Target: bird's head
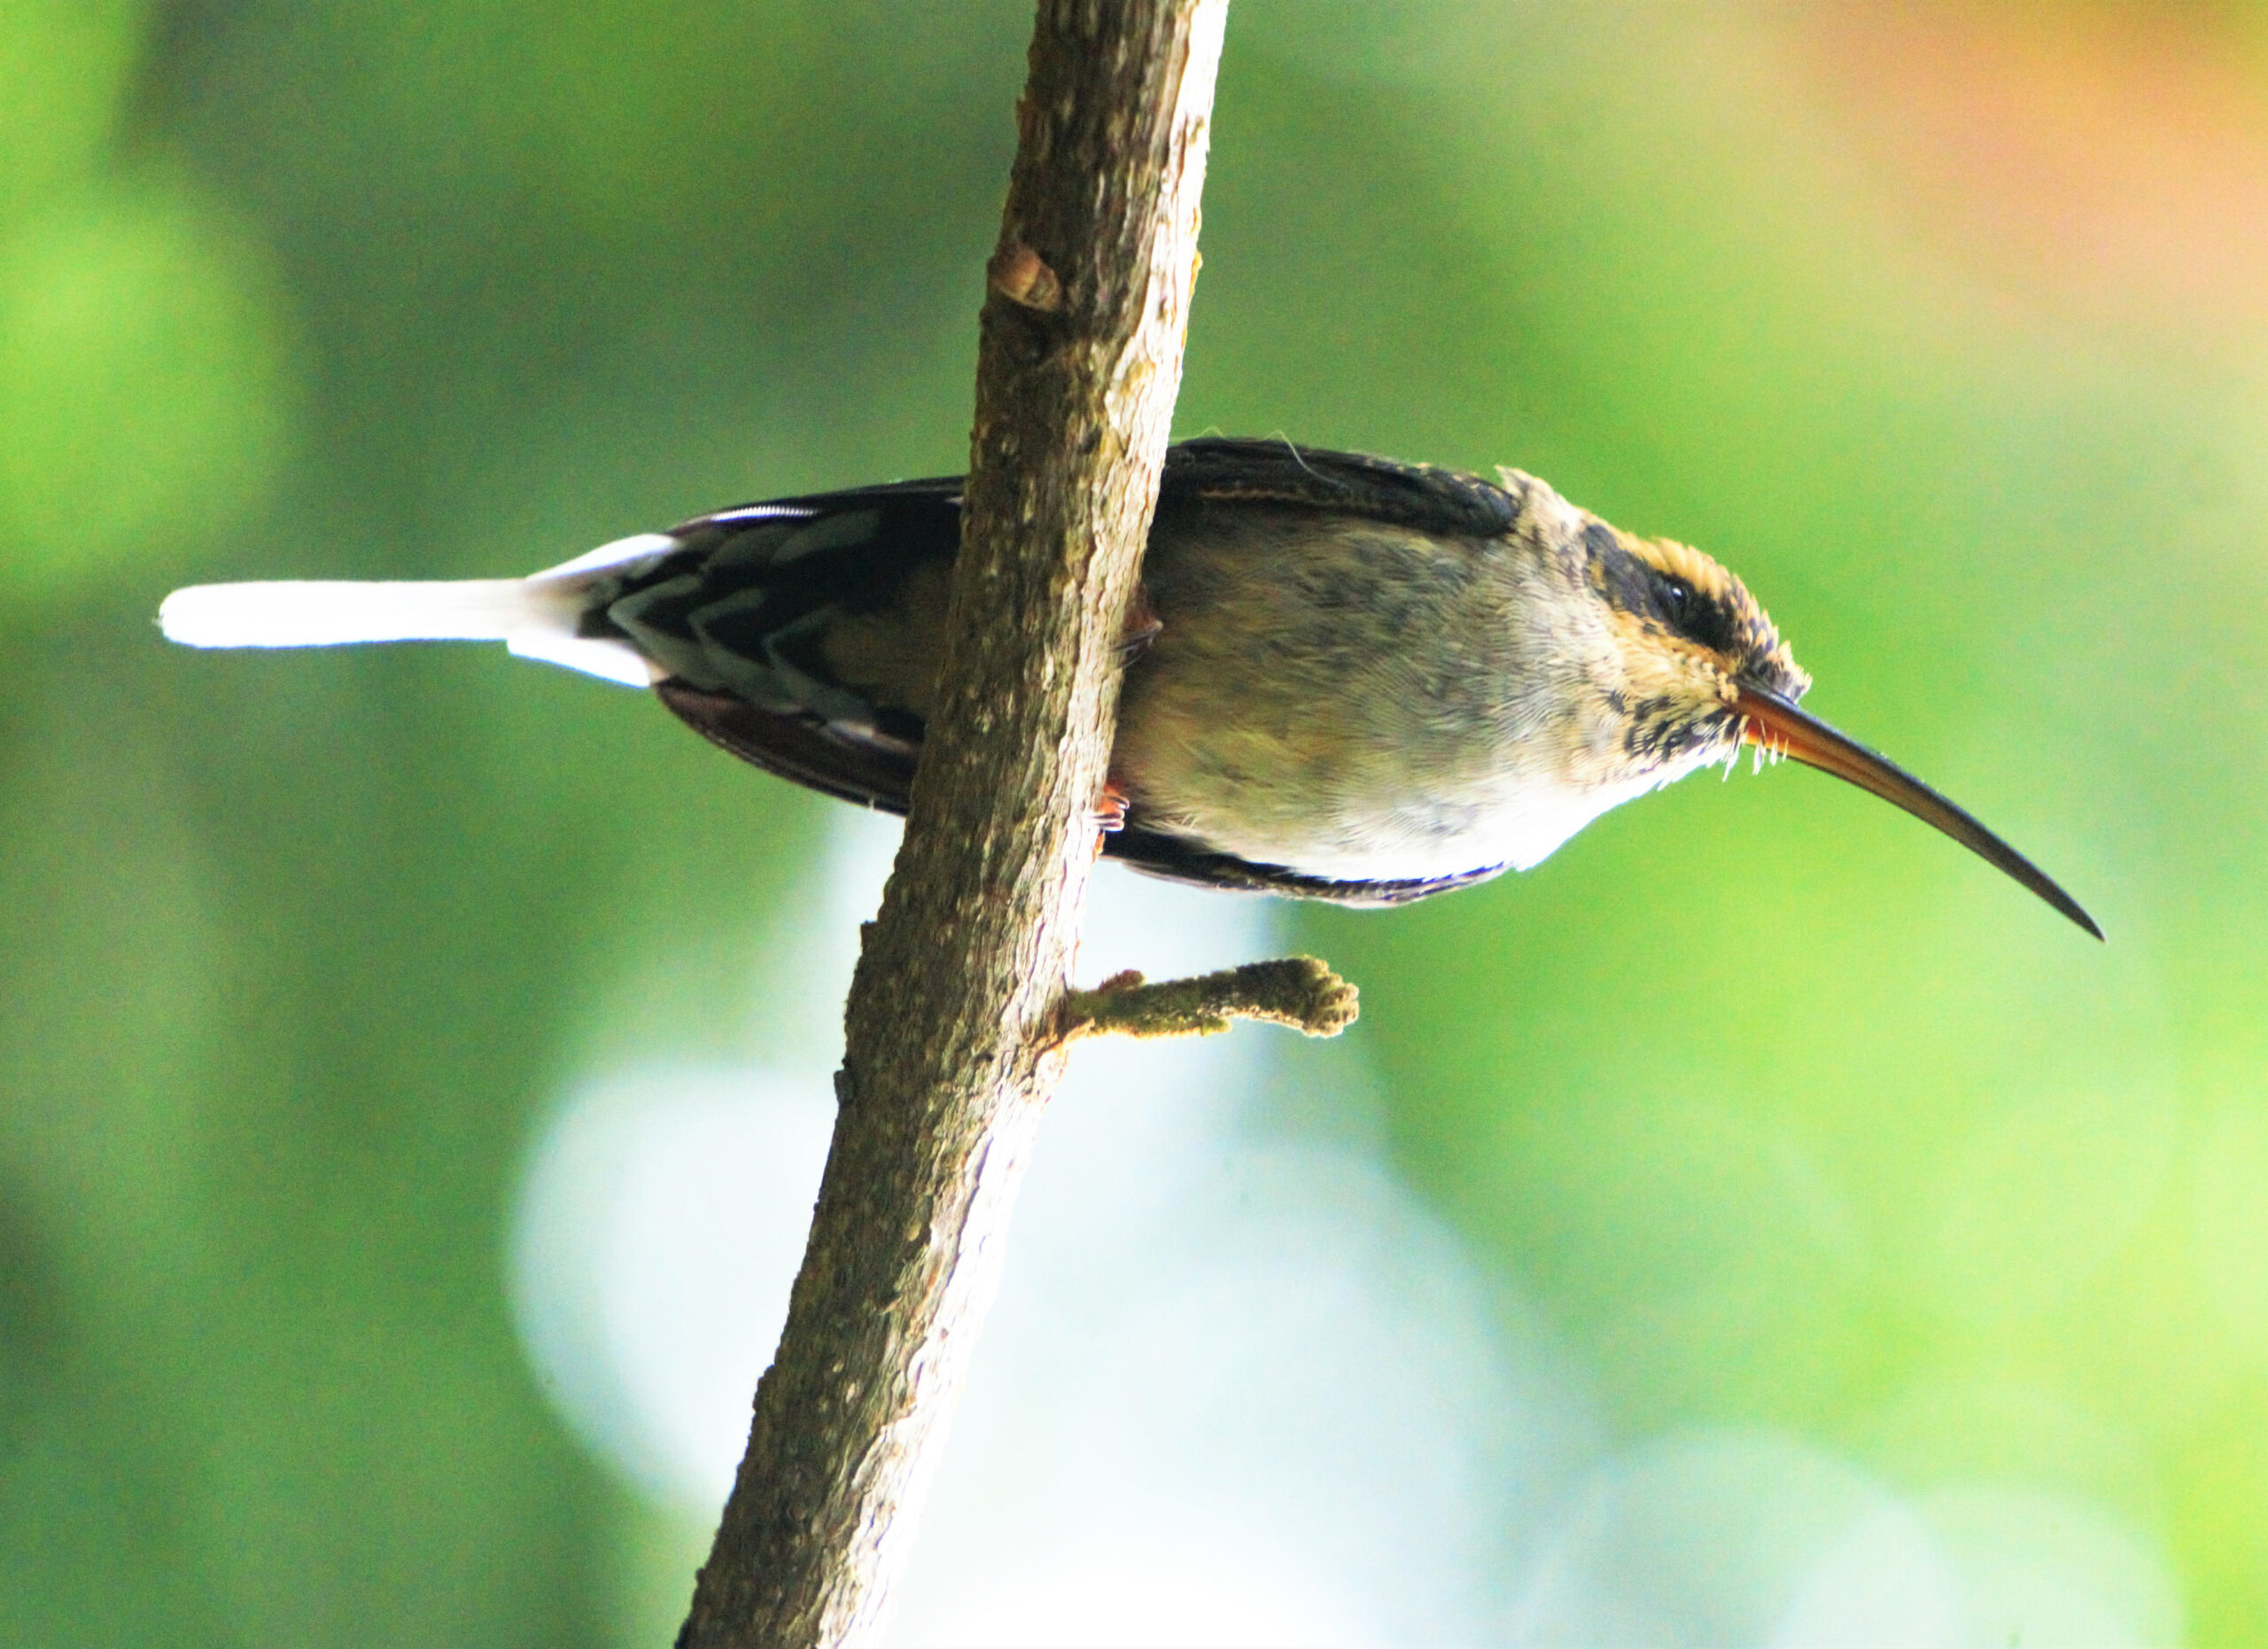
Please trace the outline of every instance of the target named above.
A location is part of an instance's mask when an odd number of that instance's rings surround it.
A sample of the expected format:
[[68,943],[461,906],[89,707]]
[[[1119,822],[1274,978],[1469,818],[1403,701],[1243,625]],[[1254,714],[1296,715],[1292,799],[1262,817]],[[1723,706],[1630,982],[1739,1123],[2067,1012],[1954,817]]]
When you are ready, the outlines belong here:
[[1907,772],[1797,706],[1811,684],[1767,613],[1739,579],[1708,555],[1671,541],[1638,539],[1593,517],[1583,529],[1584,577],[1605,609],[1625,681],[1624,756],[1633,766],[1672,779],[1713,760],[1733,760],[1744,743],[1775,759],[1786,756],[1842,778],[1920,818],[2010,875],[2098,939],[2101,931],[2066,892],[1970,814]]
[[1584,577],[1604,609],[1608,632],[1613,639],[1627,722],[1623,755],[1638,764],[1681,771],[1728,755],[1742,738],[1744,693],[1763,694],[1792,705],[1812,684],[1761,606],[1738,579],[1705,553],[1671,541],[1641,539],[1594,518],[1583,529]]

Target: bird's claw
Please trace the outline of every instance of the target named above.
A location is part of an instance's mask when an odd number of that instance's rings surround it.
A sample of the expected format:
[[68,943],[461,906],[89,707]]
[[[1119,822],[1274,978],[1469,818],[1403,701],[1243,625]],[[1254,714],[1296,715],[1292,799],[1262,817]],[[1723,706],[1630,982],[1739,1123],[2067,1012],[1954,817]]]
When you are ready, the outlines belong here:
[[1103,834],[1115,834],[1123,829],[1126,823],[1130,801],[1125,793],[1113,782],[1107,782],[1099,797],[1093,811],[1095,828]]

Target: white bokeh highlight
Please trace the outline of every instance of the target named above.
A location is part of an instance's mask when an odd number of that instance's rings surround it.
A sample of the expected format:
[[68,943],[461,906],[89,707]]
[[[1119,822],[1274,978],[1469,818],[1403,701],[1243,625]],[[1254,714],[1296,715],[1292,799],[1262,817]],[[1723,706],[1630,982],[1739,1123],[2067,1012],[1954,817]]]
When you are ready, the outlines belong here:
[[[1508,1539],[1536,1517],[1588,1451],[1592,1427],[1571,1372],[1383,1162],[1379,1104],[1361,1075],[1360,1048],[1247,1029],[1221,1038],[1081,1049],[1046,1121],[1015,1222],[1014,1248],[895,1616],[898,1639],[926,1644],[1367,1644],[1476,1638],[1499,1612]],[[511,1287],[524,1339],[546,1388],[592,1451],[660,1505],[712,1518],[745,1441],[749,1396],[776,1339],[825,1154],[834,1050],[783,1032],[784,1055],[721,1067],[644,1061],[576,1084],[532,1147],[512,1231]],[[1163,977],[1275,953],[1275,906],[1181,890],[1105,868],[1096,882],[1082,976],[1132,965]],[[837,1015],[859,919],[873,908],[896,828],[844,813],[830,873],[761,949],[769,1000],[801,1023]]]
[[2001,1649],[2016,1645],[2156,1649],[2182,1641],[2180,1606],[2161,1555],[2146,1537],[2101,1507],[2074,1497],[1994,1482],[1956,1484],[1904,1497],[1846,1461],[1783,1432],[1730,1427],[1658,1437],[1599,1463],[1557,1512],[1532,1559],[1506,1635],[1515,1645],[1671,1646],[1764,1645],[1770,1649]]
[[[1083,1047],[1045,1121],[1015,1219],[1008,1264],[895,1611],[892,1641],[916,1645],[1306,1645],[1432,1644],[1861,1645],[2153,1645],[2179,1638],[2179,1602],[2155,1546],[2096,1504],[2009,1482],[1901,1493],[1811,1441],[1763,1429],[1712,1429],[1613,1443],[1591,1407],[1585,1372],[1396,1178],[1357,1037],[1325,1045],[1248,1027],[1220,1038]],[[658,1049],[572,1084],[532,1146],[513,1219],[509,1266],[515,1313],[536,1374],[575,1434],[663,1515],[712,1522],[745,1442],[750,1398],[781,1326],[831,1129],[840,1000],[897,838],[894,823],[843,811],[828,866],[746,949],[759,1046],[740,1059],[692,1065]],[[1131,966],[1164,977],[1278,952],[1276,905],[1174,888],[1104,867],[1095,883],[1083,977]]]
[[550,1395],[584,1443],[650,1497],[686,1506],[722,1505],[747,1436],[750,1396],[779,1337],[835,1116],[826,1090],[758,1070],[660,1066],[590,1084],[572,1094],[532,1155],[514,1230],[513,1271],[521,1333]]

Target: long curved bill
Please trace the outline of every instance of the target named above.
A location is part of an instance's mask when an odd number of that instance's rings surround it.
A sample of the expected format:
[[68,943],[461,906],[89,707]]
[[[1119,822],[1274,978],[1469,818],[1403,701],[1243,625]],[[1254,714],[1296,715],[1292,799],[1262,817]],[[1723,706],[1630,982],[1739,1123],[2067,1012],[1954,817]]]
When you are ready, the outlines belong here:
[[1775,694],[1742,685],[1734,706],[1744,718],[1741,738],[1844,779],[1921,819],[2012,877],[2099,941],[2104,937],[2097,925],[2066,891],[1969,813],[1911,774]]

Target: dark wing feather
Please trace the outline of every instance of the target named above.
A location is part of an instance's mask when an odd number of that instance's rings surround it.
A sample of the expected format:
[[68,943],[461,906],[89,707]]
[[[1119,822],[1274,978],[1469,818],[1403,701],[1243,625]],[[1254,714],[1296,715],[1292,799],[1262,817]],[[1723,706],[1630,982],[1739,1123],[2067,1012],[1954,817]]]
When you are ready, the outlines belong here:
[[1463,472],[1365,455],[1300,447],[1285,440],[1204,437],[1169,448],[1161,484],[1160,511],[1193,504],[1261,503],[1304,507],[1404,526],[1447,537],[1496,537],[1514,528],[1520,514],[1520,500],[1495,484]]
[[[922,729],[918,716],[856,689],[831,671],[818,645],[832,622],[890,609],[921,570],[949,565],[958,546],[962,482],[941,478],[775,500],[695,518],[672,530],[681,547],[597,591],[586,633],[625,636],[681,673],[656,686],[665,705],[714,743],[751,764],[831,796],[903,815]],[[1316,509],[1454,537],[1498,537],[1517,525],[1521,501],[1494,484],[1459,472],[1267,440],[1207,438],[1170,447],[1164,464],[1158,515],[1251,505]],[[1125,829],[1105,836],[1103,851],[1138,871],[1185,883],[1374,906],[1401,904],[1491,878],[1504,868],[1495,865],[1433,881],[1332,883],[1209,850],[1190,839],[1143,827],[1138,812]]]
[[827,795],[901,816],[907,811],[914,761],[913,755],[836,735],[817,717],[762,710],[730,695],[703,692],[672,679],[656,684],[656,692],[667,707],[719,748],[760,768]]
[[1320,900],[1359,907],[1390,907],[1477,883],[1502,875],[1509,867],[1498,864],[1435,879],[1367,882],[1338,882],[1301,875],[1288,869],[1209,851],[1186,838],[1130,826],[1104,838],[1104,853],[1134,869],[1159,878],[1209,888]]
[[694,518],[672,531],[681,547],[594,589],[585,633],[624,637],[672,673],[656,690],[669,708],[712,743],[750,763],[832,796],[903,814],[922,727],[918,712],[843,680],[825,651],[831,629],[901,603],[917,574],[950,565],[959,538],[959,482],[944,478],[772,501]]

